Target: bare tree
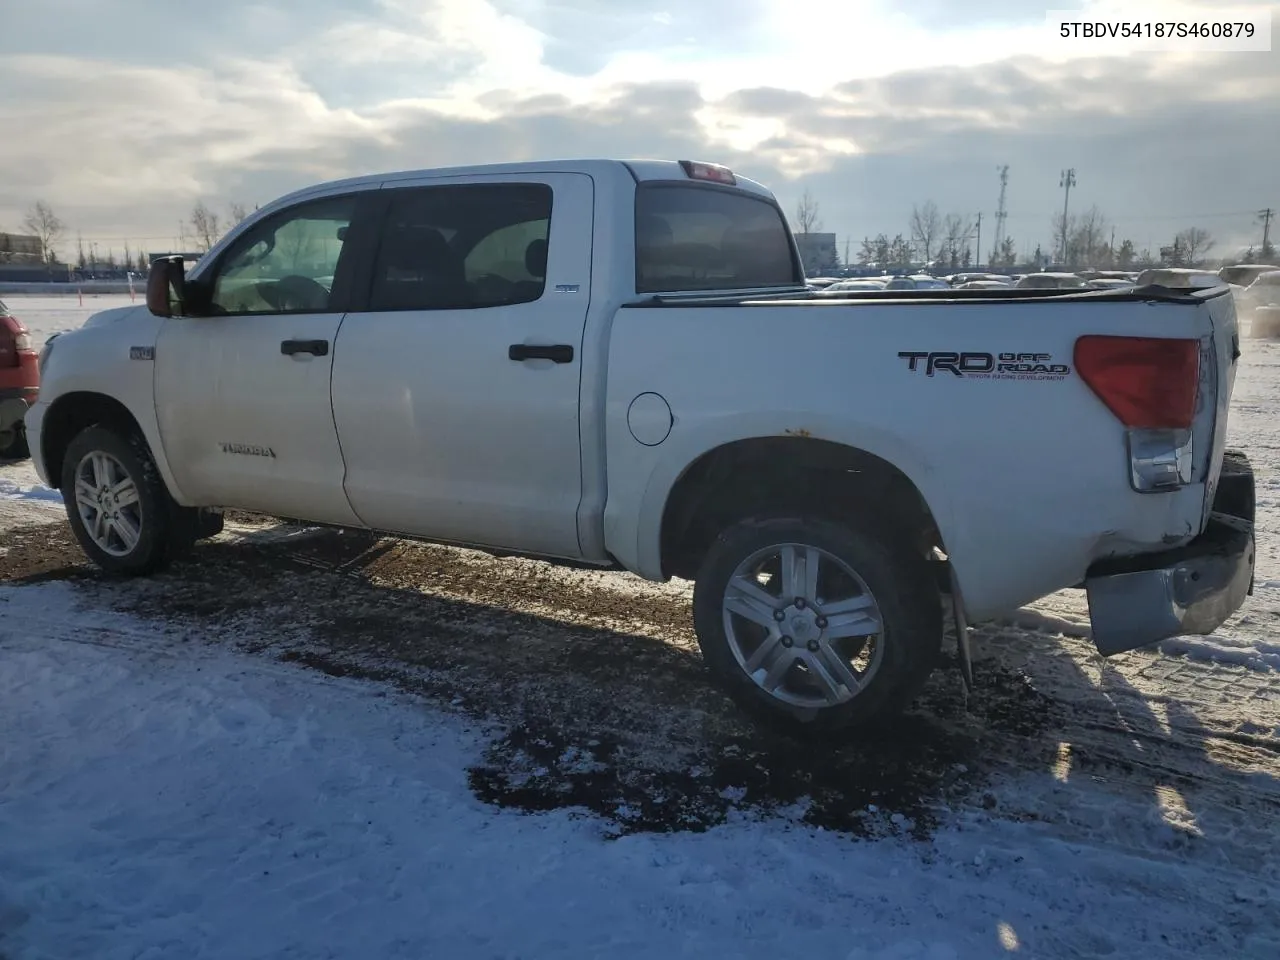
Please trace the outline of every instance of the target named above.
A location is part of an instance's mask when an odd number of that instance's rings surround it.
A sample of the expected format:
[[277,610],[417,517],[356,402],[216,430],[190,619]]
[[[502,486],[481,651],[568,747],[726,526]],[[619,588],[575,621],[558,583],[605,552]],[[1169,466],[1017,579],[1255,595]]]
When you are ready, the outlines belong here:
[[817,202],[806,188],[797,206],[796,215],[796,224],[799,228],[797,232],[804,234],[820,231],[822,225],[819,215],[819,206]]
[[1015,243],[1012,237],[1006,235],[1002,240],[991,266],[1004,269],[1011,269],[1016,265],[1017,256]]
[[900,232],[891,241],[888,253],[889,264],[897,271],[909,269],[911,260],[911,246],[909,242]]
[[244,220],[249,213],[245,204],[238,202],[233,202],[229,204],[229,216],[231,225],[237,224]]
[[1067,263],[1073,266],[1099,266],[1101,261],[1109,256],[1109,246],[1107,238],[1110,227],[1109,221],[1095,205],[1077,217],[1072,216],[1067,246]]
[[30,233],[38,237],[41,247],[41,259],[46,264],[52,264],[57,260],[53,248],[65,231],[65,224],[54,212],[47,202],[39,199],[26,214],[23,221],[24,228]]
[[969,239],[973,231],[973,222],[958,214],[947,214],[943,220],[941,230],[942,240],[939,252],[939,259],[945,260],[952,269],[959,267],[963,261],[969,245]]
[[935,245],[942,228],[942,219],[936,204],[931,200],[919,207],[913,205],[910,221],[910,229],[911,239],[921,247],[926,264],[931,261]]
[[1079,219],[1075,214],[1068,215],[1064,220],[1062,213],[1055,213],[1052,218],[1053,256],[1055,260],[1061,258],[1064,263],[1070,261],[1072,256],[1071,242],[1077,231]]
[[207,252],[217,241],[220,236],[219,219],[216,213],[211,210],[201,201],[194,206],[190,219],[190,223],[195,234],[195,242],[200,248],[202,252]]
[[1180,231],[1175,239],[1175,243],[1179,243],[1188,266],[1196,266],[1214,245],[1215,241],[1207,231],[1201,228],[1193,226]]

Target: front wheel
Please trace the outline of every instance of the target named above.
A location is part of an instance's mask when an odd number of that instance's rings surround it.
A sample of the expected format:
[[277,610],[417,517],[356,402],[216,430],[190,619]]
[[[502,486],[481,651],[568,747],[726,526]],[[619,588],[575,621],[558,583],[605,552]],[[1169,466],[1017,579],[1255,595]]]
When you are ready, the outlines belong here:
[[907,548],[862,530],[826,520],[799,518],[744,519],[722,533],[705,556],[694,585],[694,619],[698,641],[709,670],[735,702],[756,717],[793,734],[831,734],[885,719],[915,698],[939,660],[943,628],[940,595],[927,561]]
[[72,530],[87,556],[105,571],[116,574],[137,575],[153,572],[165,566],[189,539],[180,529],[180,508],[171,500],[143,439],[136,434],[126,436],[104,426],[90,426],[77,435],[68,446],[63,459],[61,489]]

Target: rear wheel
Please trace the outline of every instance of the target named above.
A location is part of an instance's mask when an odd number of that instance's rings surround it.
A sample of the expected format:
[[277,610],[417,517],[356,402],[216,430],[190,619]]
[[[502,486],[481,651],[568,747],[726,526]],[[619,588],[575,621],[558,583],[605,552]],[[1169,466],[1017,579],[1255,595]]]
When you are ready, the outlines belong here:
[[698,641],[711,672],[735,702],[756,717],[794,734],[831,734],[884,720],[914,700],[938,661],[943,629],[939,589],[925,559],[879,535],[826,520],[799,518],[744,519],[722,533],[703,560],[694,588],[694,616]]
[[134,576],[159,570],[194,541],[193,512],[177,505],[168,494],[144,439],[137,434],[125,435],[98,424],[82,431],[69,443],[63,459],[61,489],[72,530],[88,557],[107,572]]

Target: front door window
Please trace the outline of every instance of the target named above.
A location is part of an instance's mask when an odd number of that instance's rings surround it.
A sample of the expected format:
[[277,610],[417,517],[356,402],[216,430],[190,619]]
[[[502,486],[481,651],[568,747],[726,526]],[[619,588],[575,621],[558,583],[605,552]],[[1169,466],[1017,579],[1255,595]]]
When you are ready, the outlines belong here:
[[251,228],[227,250],[214,270],[208,313],[220,315],[296,313],[323,313],[335,310],[334,284],[357,199],[351,196],[311,202],[292,208]]

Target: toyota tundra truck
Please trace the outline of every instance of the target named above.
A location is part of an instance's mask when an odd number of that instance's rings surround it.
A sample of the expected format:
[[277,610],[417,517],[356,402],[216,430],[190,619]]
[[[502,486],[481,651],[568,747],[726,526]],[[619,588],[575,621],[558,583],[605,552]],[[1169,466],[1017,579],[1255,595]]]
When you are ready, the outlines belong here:
[[1240,342],[1228,289],[851,291],[846,298],[813,296],[784,213],[768,189],[715,163],[574,159],[371,175],[308,187],[274,202],[235,227],[188,272],[179,257],[152,263],[146,304],[106,311],[44,346],[40,393],[25,419],[38,474],[63,494],[71,527],[87,555],[109,573],[152,572],[218,529],[225,508],[630,572],[648,580],[693,579],[692,620],[708,671],[746,711],[789,730],[829,735],[882,719],[911,702],[939,661],[949,611],[968,680],[968,623],[996,617],[1065,587],[1086,589],[1095,644],[1104,657],[1182,634],[1209,634],[1239,608],[1253,587],[1253,476],[1246,456],[1224,448]]

